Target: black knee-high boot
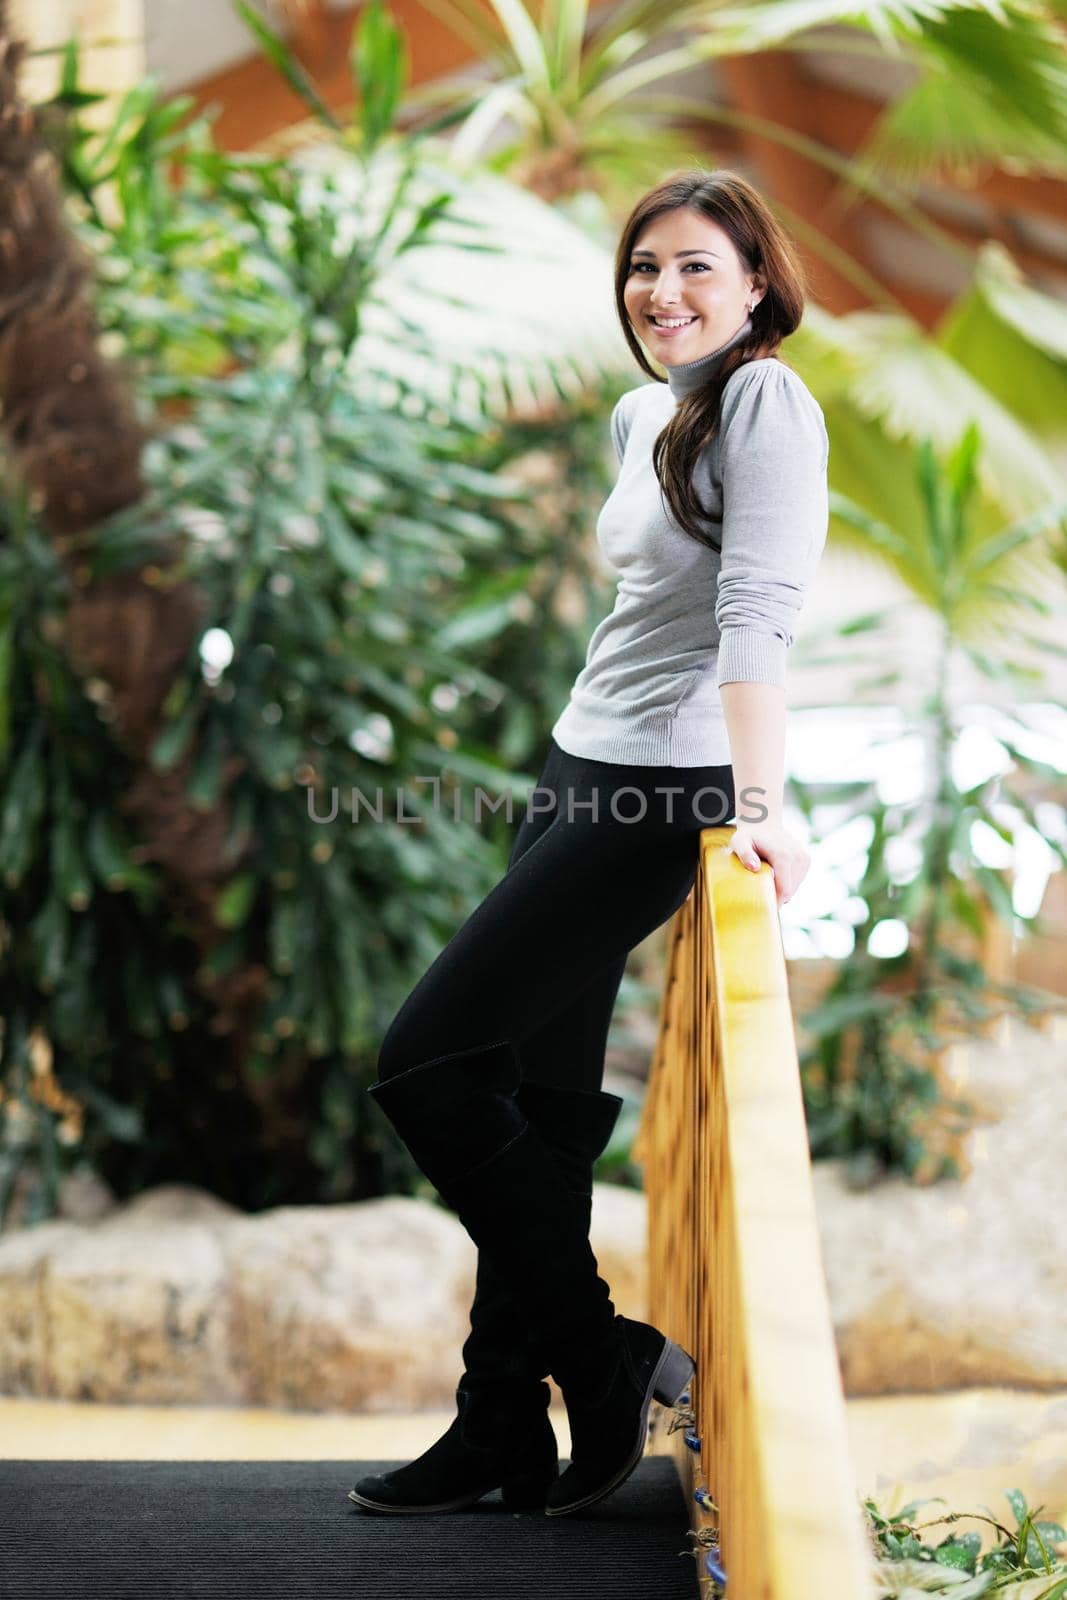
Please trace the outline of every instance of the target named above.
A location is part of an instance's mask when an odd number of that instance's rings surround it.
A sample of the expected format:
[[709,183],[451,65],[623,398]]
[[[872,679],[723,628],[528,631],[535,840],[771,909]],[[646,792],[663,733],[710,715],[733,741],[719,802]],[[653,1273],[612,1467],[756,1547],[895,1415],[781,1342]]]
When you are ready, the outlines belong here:
[[558,1162],[514,1098],[521,1076],[511,1043],[504,1041],[430,1060],[387,1078],[369,1090],[393,1122],[421,1169],[456,1212],[479,1248],[493,1251],[541,1339],[549,1369],[564,1395],[572,1436],[572,1464],[549,1492],[545,1510],[551,1515],[574,1511],[606,1496],[632,1473],[643,1453],[651,1400],[673,1405],[693,1374],[693,1358],[649,1325],[617,1316],[584,1230],[580,1202],[567,1188]]
[[[464,1509],[499,1486],[504,1501],[512,1510],[541,1509],[558,1472],[557,1442],[546,1412],[550,1391],[542,1381],[549,1368],[510,1285],[491,1252],[480,1249],[469,1336],[463,1346],[464,1370],[456,1390],[457,1416],[441,1438],[415,1460],[388,1473],[367,1475],[357,1482],[349,1497],[366,1509],[406,1514]],[[621,1097],[596,1090],[575,1090],[524,1079],[515,1097],[527,1118],[535,1124],[562,1169],[568,1187],[579,1198],[587,1234],[591,1212],[593,1166],[608,1143],[622,1105]]]
[[[527,1410],[540,1395],[541,1380],[549,1373],[549,1364],[537,1336],[514,1293],[509,1276],[491,1251],[479,1250],[475,1300],[471,1310],[471,1332],[463,1347],[464,1372],[458,1386],[471,1396],[469,1415],[471,1436],[498,1437],[510,1409]],[[598,1090],[575,1090],[523,1079],[515,1095],[518,1106],[543,1139],[562,1172],[567,1187],[578,1200],[582,1229],[588,1238],[591,1217],[593,1168],[609,1141],[623,1103],[621,1097]]]

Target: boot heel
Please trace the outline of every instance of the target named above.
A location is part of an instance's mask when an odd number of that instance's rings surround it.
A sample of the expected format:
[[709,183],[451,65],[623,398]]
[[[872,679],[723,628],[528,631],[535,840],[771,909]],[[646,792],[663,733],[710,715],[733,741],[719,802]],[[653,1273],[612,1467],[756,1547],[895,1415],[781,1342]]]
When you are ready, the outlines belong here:
[[540,1510],[544,1508],[549,1487],[555,1481],[558,1474],[557,1469],[548,1473],[542,1470],[513,1474],[501,1484],[501,1496],[504,1504],[511,1510]]
[[657,1368],[652,1396],[663,1406],[674,1406],[688,1387],[695,1372],[695,1363],[692,1357],[680,1346],[668,1340]]

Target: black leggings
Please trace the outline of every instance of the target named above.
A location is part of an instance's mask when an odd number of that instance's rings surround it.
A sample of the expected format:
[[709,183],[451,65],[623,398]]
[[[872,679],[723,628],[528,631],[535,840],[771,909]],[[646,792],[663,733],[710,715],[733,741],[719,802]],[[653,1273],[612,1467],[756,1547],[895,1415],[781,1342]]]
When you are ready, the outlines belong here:
[[524,1078],[560,1087],[591,1090],[600,1088],[610,1021],[628,953],[683,905],[695,880],[700,829],[733,819],[735,806],[731,766],[692,768],[630,766],[569,755],[552,740],[537,788],[527,802],[506,873],[448,943],[407,998],[391,1024],[379,1053],[378,1076],[384,1079],[441,1056],[509,1040],[516,1049]]

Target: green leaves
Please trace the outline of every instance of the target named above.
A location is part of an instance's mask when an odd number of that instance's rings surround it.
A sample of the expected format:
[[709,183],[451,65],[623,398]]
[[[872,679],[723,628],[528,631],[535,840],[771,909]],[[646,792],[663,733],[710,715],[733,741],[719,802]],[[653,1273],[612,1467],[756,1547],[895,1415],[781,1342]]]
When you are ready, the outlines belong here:
[[[908,799],[888,804],[870,789],[843,795],[848,813],[831,806],[832,788],[794,785],[817,834],[824,815],[835,830],[863,820],[871,831],[853,887],[855,951],[833,979],[819,1006],[798,1020],[809,1041],[802,1061],[812,1154],[846,1156],[858,1181],[869,1182],[894,1166],[928,1181],[952,1171],[949,1143],[968,1108],[943,1100],[936,1072],[939,1049],[990,1016],[996,1006],[1030,1010],[1025,990],[989,978],[985,944],[999,921],[1015,932],[1020,922],[1002,852],[1027,827],[1045,835],[1021,791],[1031,757],[1014,761],[1026,738],[1015,707],[1002,712],[1001,766],[992,762],[992,775],[962,785],[954,770],[970,729],[956,685],[961,661],[988,680],[990,700],[1010,675],[1015,700],[1017,638],[1012,625],[1021,614],[1049,615],[1039,595],[1012,583],[1014,560],[1062,522],[1063,506],[1058,502],[1009,526],[980,521],[978,493],[983,444],[981,430],[971,422],[942,459],[929,436],[915,450],[914,471],[921,511],[906,535],[839,495],[833,498],[834,513],[889,557],[934,611],[938,622],[916,729],[924,744],[922,773]],[[898,623],[892,610],[862,615],[844,630],[863,641],[866,652],[892,651]],[[872,954],[879,929],[902,922],[908,934],[905,948],[891,961]],[[1039,775],[1062,787],[1063,774],[1046,761]],[[894,680],[914,679],[914,668],[902,658]],[[980,617],[986,624],[981,650],[972,642]]]
[[1063,435],[1067,413],[1067,310],[1060,300],[1025,281],[1021,270],[999,241],[987,241],[981,248],[974,277],[966,292],[953,304],[938,330],[938,340],[947,353],[1016,417],[1039,436],[1051,440]]
[[[365,8],[352,62],[362,90],[353,133],[330,128],[336,147],[303,163],[214,151],[203,123],[180,130],[152,83],[130,92],[115,126],[83,129],[73,50],[66,82],[68,208],[99,271],[96,312],[132,383],[148,432],[142,501],[81,538],[76,556],[89,582],[154,565],[172,547],[201,607],[197,635],[176,667],[165,627],[143,647],[169,689],[144,755],[126,749],[108,682],[82,682],[67,666],[64,631],[69,582],[26,505],[0,503],[0,927],[17,930],[0,973],[0,1082],[18,1076],[17,1042],[38,1026],[55,1047],[57,1075],[87,1106],[82,1145],[58,1146],[48,1117],[31,1135],[34,1151],[51,1141],[53,1177],[74,1159],[130,1143],[117,1165],[131,1188],[173,1169],[252,1209],[285,1197],[342,1196],[392,1162],[399,1182],[409,1170],[398,1152],[375,1152],[359,1089],[388,1020],[465,913],[497,879],[515,826],[497,812],[474,817],[470,791],[521,791],[584,652],[585,634],[605,598],[587,532],[607,485],[605,421],[617,394],[594,335],[590,263],[604,267],[604,253],[546,207],[499,181],[468,186],[388,137],[404,68],[400,37],[380,8]],[[459,306],[484,317],[469,265],[532,253],[538,281],[568,283],[586,342],[526,422],[489,417],[484,347],[444,337]],[[510,308],[495,356],[543,377],[554,356]],[[413,368],[417,358],[465,392],[450,404]],[[284,44],[264,26],[263,47],[300,84]],[[382,803],[353,821],[349,801],[357,790]],[[175,862],[191,888],[179,897],[167,885]],[[370,1171],[352,1175],[352,1147],[363,1150]],[[112,183],[108,207],[96,206],[95,182]],[[45,1216],[56,1195],[48,1177],[39,1201]],[[424,310],[440,287],[438,320]]]
[[[372,0],[362,10],[354,32],[349,63],[356,94],[356,113],[361,153],[367,158],[392,131],[409,71],[406,39],[379,0]],[[276,31],[244,0],[234,0],[235,7],[265,56],[323,126],[335,133],[343,132],[343,124],[328,105],[302,64]]]
[[391,130],[408,76],[408,57],[405,37],[378,0],[371,0],[362,11],[355,31],[351,57],[352,76],[360,91],[359,112],[363,151],[369,155]]
[[242,925],[247,918],[254,902],[258,880],[254,873],[243,873],[232,880],[216,896],[214,910],[215,922],[222,928],[233,929]]
[[46,802],[47,771],[44,747],[44,729],[38,721],[24,740],[12,767],[9,782],[5,785],[0,812],[0,877],[9,888],[17,887],[35,854]]
[[924,1544],[919,1531],[928,1524],[914,1525],[915,1512],[930,1501],[911,1502],[892,1518],[880,1512],[874,1499],[864,1500],[865,1517],[882,1558],[875,1563],[876,1583],[881,1600],[915,1600],[930,1594],[944,1595],[954,1600],[974,1600],[993,1591],[1016,1600],[1061,1600],[1067,1592],[1067,1567],[1061,1557],[1050,1554],[1049,1543],[1063,1543],[1067,1535],[1060,1524],[1036,1520],[1019,1489],[1004,1490],[1017,1523],[1014,1532],[991,1516],[976,1512],[952,1512],[928,1519],[928,1523],[952,1523],[962,1518],[987,1524],[1000,1536],[983,1554],[979,1532],[951,1533],[934,1549]]
[[280,36],[246,0],[233,0],[236,10],[254,37],[264,55],[281,74],[292,89],[304,102],[320,122],[332,130],[339,131],[341,124],[319,93],[310,77]]
[[981,1536],[974,1531],[961,1534],[952,1534],[937,1547],[936,1554],[937,1561],[943,1566],[954,1567],[963,1572],[974,1574],[981,1546]]
[[872,162],[910,184],[937,163],[966,181],[984,164],[1031,163],[1064,169],[1067,144],[1067,77],[1062,38],[1049,9],[969,5],[944,5],[923,19],[913,35],[919,61],[927,68],[920,82],[910,88],[888,109],[872,138],[869,152]]
[[438,633],[438,642],[451,648],[468,646],[494,637],[517,621],[530,619],[529,603],[526,592],[534,573],[533,564],[519,567],[510,572],[485,578],[472,587],[470,596],[459,611]]
[[87,859],[97,880],[109,891],[118,892],[135,887],[150,894],[157,887],[153,875],[135,862],[131,854],[131,842],[116,818],[104,811],[96,810],[90,818],[86,838]]
[[[989,647],[985,654],[991,677],[999,671],[998,656],[1009,660],[1016,650],[1016,631],[1025,616],[1052,617],[1040,594],[1054,570],[1055,539],[1067,533],[1067,502],[1060,491],[1035,510],[1006,525],[980,497],[981,472],[987,467],[986,442],[978,424],[972,419],[946,451],[939,450],[929,434],[918,442],[912,454],[911,472],[917,489],[912,512],[899,508],[892,525],[839,491],[830,495],[830,509],[835,528],[848,530],[851,543],[867,546],[883,558],[914,596],[938,614],[950,631],[953,647],[971,649],[980,637]],[[1054,648],[1053,628],[1049,624],[1039,634]]]

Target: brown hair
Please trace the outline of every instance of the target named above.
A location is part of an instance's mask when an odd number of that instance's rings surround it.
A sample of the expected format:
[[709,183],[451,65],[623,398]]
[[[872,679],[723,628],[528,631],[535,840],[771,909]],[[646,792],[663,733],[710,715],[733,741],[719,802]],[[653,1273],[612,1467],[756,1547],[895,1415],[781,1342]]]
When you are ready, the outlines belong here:
[[709,381],[678,400],[676,410],[655,441],[652,463],[674,519],[687,534],[713,549],[719,548],[703,526],[707,516],[692,485],[698,458],[717,432],[723,391],[728,378],[744,363],[776,354],[782,341],[800,325],[806,288],[802,266],[793,246],[759,193],[741,176],[727,169],[692,169],[668,177],[638,200],[625,224],[615,258],[615,292],[617,312],[628,344],[642,370],[659,381],[667,381],[651,366],[631,326],[624,299],[633,248],[642,229],[662,213],[687,207],[719,225],[734,244],[746,273],[760,273],[767,287],[751,316],[752,329],[748,337],[730,349]]

